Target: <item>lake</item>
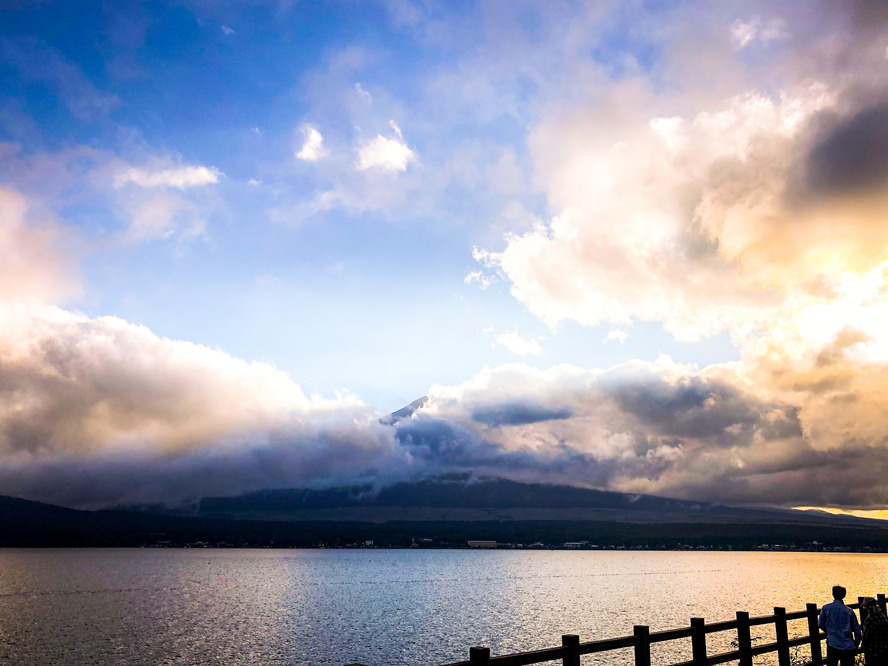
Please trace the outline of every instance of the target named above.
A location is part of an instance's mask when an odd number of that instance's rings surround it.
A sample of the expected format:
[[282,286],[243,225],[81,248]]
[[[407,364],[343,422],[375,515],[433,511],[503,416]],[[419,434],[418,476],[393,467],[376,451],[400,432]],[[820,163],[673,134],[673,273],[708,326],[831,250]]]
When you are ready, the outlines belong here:
[[[347,550],[0,549],[0,664],[289,664],[319,666],[359,662],[372,666],[437,664],[467,659],[470,645],[489,645],[494,655],[560,645],[562,633],[577,633],[584,641],[632,634],[633,624],[649,624],[653,631],[686,626],[693,615],[712,621],[733,619],[738,609],[757,615],[771,614],[775,605],[798,611],[810,602],[831,601],[830,587],[837,583],[847,586],[849,599],[888,591],[888,555],[821,553],[591,551]],[[628,654],[584,658],[584,664],[631,663]],[[654,653],[654,661],[689,658],[689,644],[685,653]]]

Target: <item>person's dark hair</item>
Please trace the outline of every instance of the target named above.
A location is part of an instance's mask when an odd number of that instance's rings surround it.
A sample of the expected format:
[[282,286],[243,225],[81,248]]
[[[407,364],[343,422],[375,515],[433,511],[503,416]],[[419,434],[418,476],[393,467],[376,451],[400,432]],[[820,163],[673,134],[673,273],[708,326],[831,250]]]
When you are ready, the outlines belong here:
[[834,599],[844,599],[846,595],[846,589],[842,586],[837,585],[832,588],[832,592]]

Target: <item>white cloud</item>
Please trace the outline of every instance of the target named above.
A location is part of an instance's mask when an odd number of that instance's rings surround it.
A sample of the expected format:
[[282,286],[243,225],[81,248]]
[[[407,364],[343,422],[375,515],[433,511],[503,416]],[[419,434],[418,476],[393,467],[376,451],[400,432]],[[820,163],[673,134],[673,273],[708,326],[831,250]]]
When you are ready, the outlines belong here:
[[223,174],[217,169],[213,167],[197,166],[183,166],[181,167],[152,170],[143,168],[129,167],[119,170],[114,177],[114,184],[115,188],[121,188],[129,184],[133,184],[143,188],[175,188],[181,190],[218,183]]
[[517,330],[498,335],[495,343],[504,347],[516,354],[522,356],[532,355],[537,356],[542,353],[542,349],[537,339],[533,338],[524,338],[518,334]]
[[360,98],[365,99],[369,102],[372,102],[372,98],[371,94],[362,87],[360,83],[355,83],[354,88]]
[[520,235],[508,235],[503,252],[475,252],[478,263],[500,270],[512,283],[512,294],[553,327],[567,318],[592,327],[604,321],[623,326],[634,319],[661,321],[674,335],[690,341],[728,328],[737,333],[753,329],[759,320],[774,315],[796,285],[798,289],[825,268],[818,259],[840,237],[844,239],[836,251],[847,257],[845,268],[862,257],[863,239],[846,221],[822,219],[825,235],[810,234],[784,199],[792,160],[805,138],[803,131],[810,118],[835,104],[835,96],[822,85],[808,82],[773,97],[748,93],[717,102],[714,108],[687,118],[647,119],[635,109],[644,106],[634,93],[616,101],[626,105],[621,114],[609,109],[576,116],[569,122],[557,114],[537,127],[530,138],[552,206],[562,211],[549,222]]
[[233,30],[233,29],[226,25],[222,25],[221,27],[221,31],[226,35],[233,35],[237,33]]
[[315,161],[327,155],[328,151],[324,148],[322,135],[316,127],[310,125],[306,125],[299,129],[305,138],[302,147],[295,155],[298,159],[306,161]]
[[357,168],[361,170],[378,169],[388,172],[402,172],[406,170],[408,164],[416,160],[415,153],[404,143],[400,128],[391,120],[391,124],[396,133],[398,138],[387,138],[379,134],[370,141],[365,143],[359,148]]
[[481,289],[486,289],[490,286],[498,281],[500,274],[497,263],[497,255],[489,251],[477,247],[473,247],[472,255],[473,259],[483,267],[484,271],[472,271],[464,277],[464,284],[469,285],[477,283]]
[[474,271],[467,274],[464,278],[464,285],[471,285],[477,283],[480,288],[484,290],[491,286],[496,281],[494,277],[486,274],[480,271]]
[[735,49],[741,50],[756,40],[766,42],[787,37],[784,20],[775,18],[763,24],[759,17],[754,17],[746,22],[738,19],[733,22],[730,29],[732,43]]
[[732,41],[736,48],[742,49],[755,39],[758,25],[757,21],[744,22],[738,18],[731,26],[730,32]]
[[612,341],[616,341],[623,345],[628,338],[628,334],[624,331],[620,329],[612,329],[607,335],[604,342]]
[[670,152],[676,152],[684,149],[687,145],[688,138],[684,126],[684,120],[680,117],[671,117],[669,118],[655,118],[649,121],[649,125],[653,132],[660,137]]

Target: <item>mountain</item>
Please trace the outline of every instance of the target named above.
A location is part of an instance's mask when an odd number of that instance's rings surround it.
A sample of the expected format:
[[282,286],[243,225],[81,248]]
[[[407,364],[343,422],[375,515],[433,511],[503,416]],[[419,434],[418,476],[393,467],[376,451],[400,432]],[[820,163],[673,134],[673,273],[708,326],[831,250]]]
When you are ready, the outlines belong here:
[[385,425],[395,425],[400,421],[408,418],[414,414],[417,410],[425,404],[428,399],[428,396],[423,396],[404,407],[386,416],[379,419],[379,422]]
[[308,489],[268,490],[235,497],[205,497],[200,503],[196,514],[205,517],[272,520],[341,520],[382,523],[393,521],[476,521],[505,520],[561,521],[580,520],[650,523],[670,522],[721,523],[872,524],[872,521],[824,513],[762,508],[741,508],[645,495],[611,492],[560,485],[525,483],[494,477],[475,478],[468,474],[450,474],[417,481],[397,483],[374,491],[370,485],[316,490]]
[[[330,491],[279,491],[225,499],[229,510],[241,503],[240,519],[196,515],[190,517],[122,510],[82,511],[14,498],[0,496],[0,547],[318,547],[353,547],[370,544],[376,547],[406,547],[419,544],[431,548],[465,547],[468,540],[492,540],[508,544],[542,544],[559,548],[566,542],[583,542],[609,548],[717,548],[750,549],[766,544],[782,544],[786,547],[885,551],[888,547],[888,523],[778,510],[752,511],[649,497],[641,497],[538,484],[524,484],[498,479],[472,480],[451,477],[401,485],[376,494],[341,489]],[[326,505],[328,510],[381,509],[373,503],[408,499],[425,504],[428,510],[479,511],[486,520],[458,519],[369,521],[349,520],[257,520],[246,517],[272,499],[284,505],[295,497],[304,505]],[[569,519],[569,510],[551,507],[560,493],[579,506],[577,510],[598,511],[598,519]],[[608,511],[645,516],[642,520],[610,520]],[[526,511],[522,518],[490,518],[500,511]],[[559,518],[534,519],[525,517],[533,511],[548,511]],[[706,518],[719,511],[726,512],[721,522]],[[651,519],[672,512],[672,521]],[[210,508],[224,498],[206,501]],[[441,504],[464,504],[442,508]]]

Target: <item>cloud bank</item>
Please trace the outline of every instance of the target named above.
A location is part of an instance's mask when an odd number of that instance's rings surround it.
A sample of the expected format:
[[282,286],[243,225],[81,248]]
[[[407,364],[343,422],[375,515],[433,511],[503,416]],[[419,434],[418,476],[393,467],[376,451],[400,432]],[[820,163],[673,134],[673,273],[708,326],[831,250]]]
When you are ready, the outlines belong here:
[[6,302],[0,305],[0,328],[4,333],[0,347],[0,492],[49,499],[67,504],[92,506],[118,502],[177,501],[206,494],[272,486],[320,483],[359,478],[379,467],[397,466],[403,456],[391,434],[375,422],[373,412],[351,395],[328,399],[307,396],[283,373],[266,364],[241,361],[222,352],[191,343],[160,338],[148,330],[113,317],[92,319],[51,306]]

